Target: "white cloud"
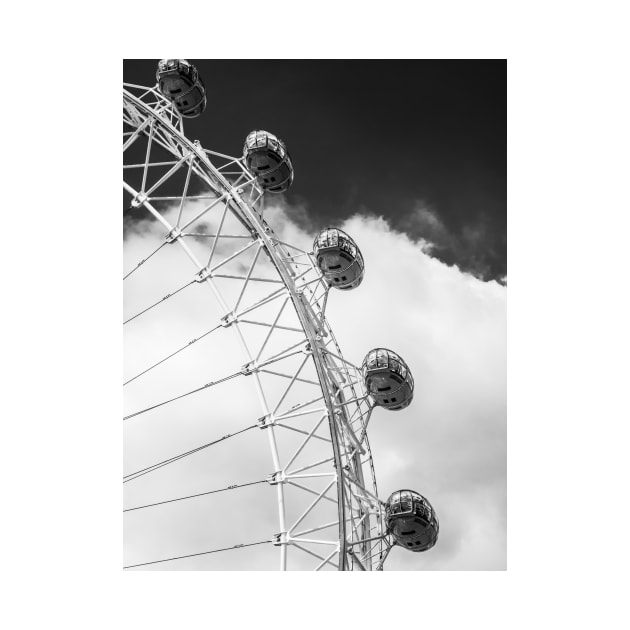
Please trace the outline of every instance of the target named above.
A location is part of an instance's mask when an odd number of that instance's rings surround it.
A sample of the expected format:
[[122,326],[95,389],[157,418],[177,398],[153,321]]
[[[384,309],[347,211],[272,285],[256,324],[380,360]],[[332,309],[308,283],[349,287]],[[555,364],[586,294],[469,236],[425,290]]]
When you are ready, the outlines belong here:
[[496,243],[497,238],[485,216],[470,217],[469,221],[465,221],[457,231],[448,228],[433,207],[424,201],[418,200],[409,211],[392,219],[394,228],[405,233],[424,251],[440,259],[448,261],[480,278],[486,279],[495,277],[492,260],[497,258]]
[[453,246],[454,240],[437,214],[429,205],[423,202],[417,202],[415,207],[409,212],[399,218],[397,227],[401,230],[409,234],[417,234],[422,236],[417,241],[425,252],[429,253],[437,247],[449,247]]
[[[506,288],[495,282],[485,283],[429,257],[426,243],[392,230],[383,218],[354,216],[340,226],[355,238],[366,260],[366,280],[353,292],[330,292],[327,316],[346,358],[359,365],[368,349],[382,345],[400,353],[410,365],[416,384],[414,403],[402,412],[374,411],[369,432],[381,499],[398,488],[412,488],[426,495],[439,513],[441,530],[439,543],[429,552],[414,555],[399,548],[392,551],[385,568],[407,570],[506,569]],[[263,539],[278,530],[273,487],[262,485],[125,514],[127,564]],[[260,415],[250,383],[242,377],[125,422],[126,472],[146,466],[244,426]],[[256,429],[127,485],[126,507],[253,480],[272,469],[265,433]],[[126,326],[125,356],[127,377],[213,326],[221,314],[209,292],[196,284]],[[243,362],[233,331],[221,329],[127,387],[127,413],[197,386],[239,368]],[[190,264],[174,246],[167,246],[126,282],[125,314],[133,313],[184,283],[182,278],[190,277]],[[150,567],[165,570],[247,567],[257,558],[263,563],[277,551],[271,546],[263,546]],[[314,236],[291,219],[291,208],[279,205],[267,210],[266,218],[282,239],[310,250]],[[163,230],[154,228],[129,234],[125,244],[126,269],[157,246]],[[197,251],[208,250],[208,241],[199,241]],[[217,214],[208,218],[209,229],[216,223]]]

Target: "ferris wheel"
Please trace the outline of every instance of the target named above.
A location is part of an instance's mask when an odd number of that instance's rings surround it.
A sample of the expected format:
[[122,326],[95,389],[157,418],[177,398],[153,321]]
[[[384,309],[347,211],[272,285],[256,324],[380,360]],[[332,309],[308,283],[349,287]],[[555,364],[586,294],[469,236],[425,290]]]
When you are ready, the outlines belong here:
[[[194,66],[183,60],[161,60],[153,88],[123,83],[123,169],[124,205],[127,210],[124,287],[125,295],[125,445],[126,539],[130,540],[123,568],[178,569],[212,569],[226,567],[224,557],[235,558],[229,568],[299,570],[381,570],[393,546],[421,552],[435,546],[440,526],[429,500],[411,489],[394,492],[385,502],[379,496],[367,429],[373,413],[405,408],[412,402],[414,382],[410,369],[397,353],[380,347],[368,352],[360,367],[345,359],[325,316],[329,299],[352,299],[343,294],[359,287],[366,269],[362,255],[352,237],[338,228],[327,228],[315,235],[313,244],[291,241],[295,234],[267,200],[290,187],[295,173],[285,143],[271,133],[257,129],[246,136],[243,155],[235,157],[204,148],[185,136],[183,119],[200,115],[206,107],[206,89]],[[221,551],[221,566],[212,563]]]

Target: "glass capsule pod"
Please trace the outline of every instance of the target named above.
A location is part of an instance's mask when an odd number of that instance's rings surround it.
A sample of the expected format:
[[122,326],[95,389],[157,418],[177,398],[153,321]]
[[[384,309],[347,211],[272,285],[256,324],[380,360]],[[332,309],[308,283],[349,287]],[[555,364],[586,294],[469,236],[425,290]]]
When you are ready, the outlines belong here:
[[183,59],[164,59],[159,61],[156,76],[158,83],[158,88],[162,95],[171,100],[180,114],[185,117],[197,117],[204,111],[207,101],[205,87],[194,65]]
[[435,511],[428,500],[417,492],[409,490],[400,490],[391,494],[386,503],[385,510],[385,522],[388,533],[392,535],[398,545],[411,551],[418,552],[428,550],[436,544],[439,532],[439,522]]
[[293,167],[285,145],[279,138],[268,132],[261,130],[253,130],[247,137],[243,149],[246,166],[257,178],[258,183],[264,190],[275,193],[285,192],[291,185],[294,177]]
[[392,410],[404,409],[410,404],[413,398],[414,382],[411,372],[402,358],[391,350],[380,348],[369,351],[362,364],[362,370],[366,387],[377,405]]
[[326,228],[317,235],[313,245],[315,260],[329,286],[342,290],[357,288],[361,283],[364,275],[364,263],[362,255],[356,244],[350,236],[338,228]]

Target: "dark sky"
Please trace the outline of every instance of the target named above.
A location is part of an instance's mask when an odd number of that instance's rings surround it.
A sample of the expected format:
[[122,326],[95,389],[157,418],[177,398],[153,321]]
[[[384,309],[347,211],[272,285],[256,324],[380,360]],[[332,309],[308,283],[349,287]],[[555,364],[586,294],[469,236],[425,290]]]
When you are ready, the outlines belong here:
[[[208,107],[201,117],[185,121],[186,135],[209,149],[240,156],[246,134],[255,128],[268,130],[285,140],[295,168],[295,182],[285,196],[288,203],[306,208],[304,220],[315,230],[361,212],[383,216],[393,227],[437,244],[432,255],[488,281],[506,276],[506,61],[500,60],[188,60],[197,66],[208,92]],[[124,62],[124,81],[143,85],[154,85],[157,60],[134,60]]]

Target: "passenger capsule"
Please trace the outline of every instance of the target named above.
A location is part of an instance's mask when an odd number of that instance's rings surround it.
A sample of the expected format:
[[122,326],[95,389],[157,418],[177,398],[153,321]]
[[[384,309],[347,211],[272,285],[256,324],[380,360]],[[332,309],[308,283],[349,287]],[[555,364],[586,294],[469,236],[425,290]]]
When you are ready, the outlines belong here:
[[410,490],[400,490],[393,493],[387,501],[385,508],[385,520],[387,532],[393,536],[397,544],[411,551],[418,552],[428,550],[436,544],[439,532],[439,524],[437,516],[429,501],[418,493]]
[[197,117],[204,111],[207,101],[205,87],[194,65],[183,59],[164,59],[159,62],[156,75],[159,91],[174,104],[180,114],[186,117]]
[[315,239],[313,247],[317,265],[322,272],[329,286],[344,290],[356,288],[361,284],[364,274],[364,261],[359,249],[351,237],[340,229],[328,228],[321,231]]
[[285,192],[291,185],[294,177],[293,167],[285,145],[281,140],[272,134],[261,130],[254,130],[247,136],[244,147],[244,156],[247,167],[257,178],[259,184],[264,190],[275,193]]
[[401,357],[390,350],[382,348],[378,348],[370,351],[366,356],[361,367],[366,387],[378,406],[393,410],[397,410],[405,408],[410,404],[413,398],[414,383],[412,375],[408,367]]

